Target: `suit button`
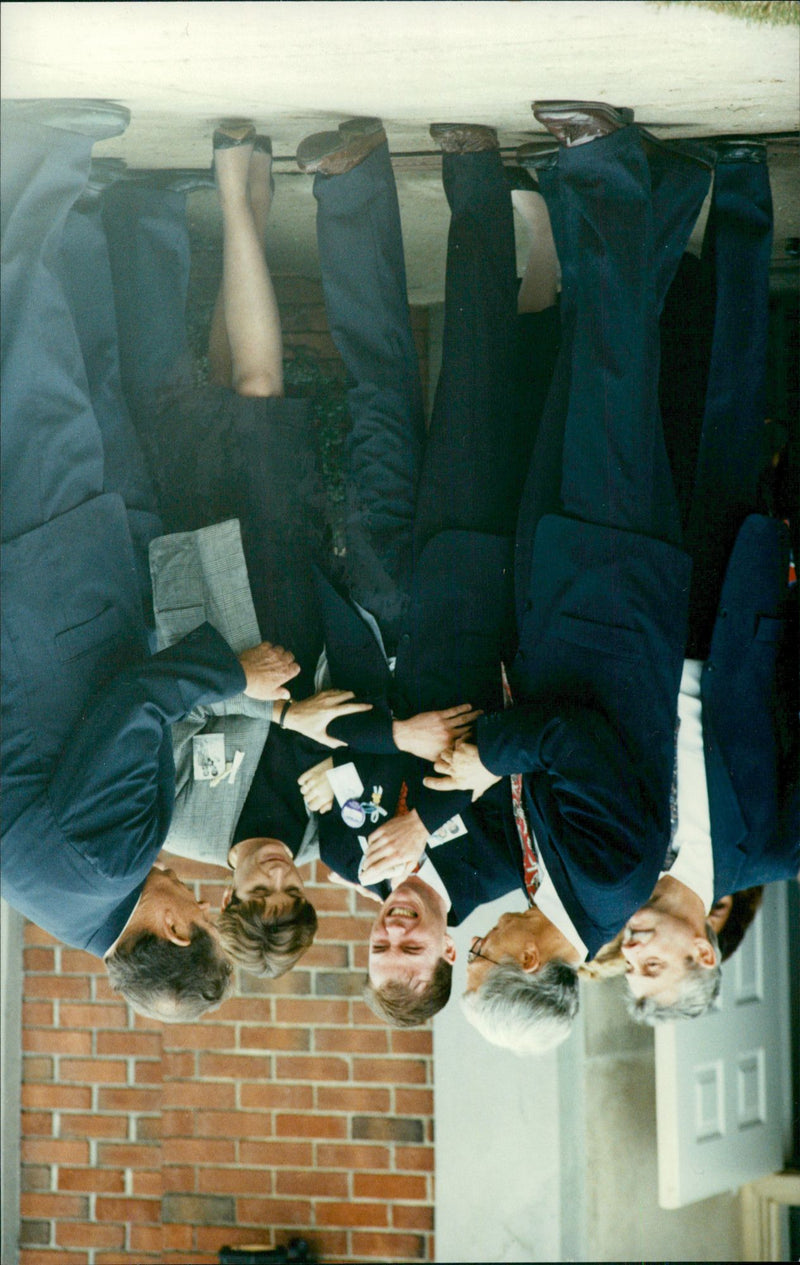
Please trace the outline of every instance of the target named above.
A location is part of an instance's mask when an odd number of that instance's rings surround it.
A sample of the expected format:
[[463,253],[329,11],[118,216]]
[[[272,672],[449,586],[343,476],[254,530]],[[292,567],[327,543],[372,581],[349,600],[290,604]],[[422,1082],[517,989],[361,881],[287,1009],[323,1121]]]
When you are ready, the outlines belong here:
[[727,609],[721,609],[719,612],[719,618],[725,618],[729,615]]
[[403,633],[400,638],[400,643],[405,645],[409,644],[410,640],[410,634],[406,633]]
[[706,666],[707,672],[711,672],[715,670],[715,665],[712,661],[707,661]]

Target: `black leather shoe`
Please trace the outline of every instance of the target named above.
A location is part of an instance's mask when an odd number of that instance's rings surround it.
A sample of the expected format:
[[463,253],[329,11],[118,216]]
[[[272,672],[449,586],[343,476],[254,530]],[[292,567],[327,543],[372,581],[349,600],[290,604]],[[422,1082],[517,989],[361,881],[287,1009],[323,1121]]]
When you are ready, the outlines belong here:
[[381,119],[373,117],[363,117],[348,120],[339,125],[337,131],[329,131],[312,134],[301,141],[296,154],[296,160],[300,170],[310,173],[317,172],[327,175],[345,174],[359,164],[374,150],[387,140]]
[[533,115],[556,137],[560,144],[569,146],[603,137],[632,124],[634,111],[624,107],[619,108],[600,102],[568,101],[537,101],[532,104]]
[[713,140],[710,144],[716,154],[717,163],[751,163],[764,164],[768,162],[767,147],[764,142],[747,138],[726,138]]
[[485,125],[462,123],[433,123],[429,129],[430,136],[439,143],[443,153],[471,153],[499,149],[496,129]]
[[96,140],[111,138],[124,132],[130,120],[130,111],[125,107],[114,102],[83,99],[45,99],[41,100],[11,100],[3,102],[2,111],[7,122],[14,118],[90,137]]

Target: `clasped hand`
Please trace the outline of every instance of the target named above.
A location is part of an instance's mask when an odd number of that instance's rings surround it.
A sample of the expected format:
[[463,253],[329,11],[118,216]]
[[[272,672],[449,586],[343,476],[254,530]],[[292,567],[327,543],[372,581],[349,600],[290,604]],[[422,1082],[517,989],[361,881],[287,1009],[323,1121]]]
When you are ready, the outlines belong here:
[[477,746],[462,738],[455,745],[452,751],[442,753],[435,763],[434,768],[439,777],[425,777],[422,784],[431,789],[445,791],[471,791],[473,803],[491,786],[500,780],[499,776],[492,774],[481,762]]
[[412,873],[423,854],[428,836],[428,831],[415,809],[402,815],[391,818],[370,834],[360,876],[363,884],[374,884],[391,878],[394,883],[401,882]]
[[470,704],[461,704],[450,708],[420,713],[406,720],[394,720],[392,728],[393,738],[398,749],[433,763],[442,752],[450,749],[457,740],[468,735],[475,721],[481,714],[481,710],[473,710]]
[[246,681],[244,692],[247,696],[263,701],[276,701],[290,698],[289,690],[285,688],[285,683],[294,678],[301,670],[292,653],[281,646],[266,641],[242,652],[238,660],[245,673]]

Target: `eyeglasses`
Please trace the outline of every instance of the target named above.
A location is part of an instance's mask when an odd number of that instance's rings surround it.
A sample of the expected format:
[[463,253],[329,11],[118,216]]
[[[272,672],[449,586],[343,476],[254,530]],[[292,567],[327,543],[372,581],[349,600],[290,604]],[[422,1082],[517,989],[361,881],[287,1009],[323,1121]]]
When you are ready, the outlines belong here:
[[[498,961],[489,957],[479,950],[485,942],[486,937],[477,937],[475,942],[468,951],[467,956],[467,965],[471,964],[477,959],[485,960],[495,965],[499,965]],[[474,947],[476,943],[480,948]]]

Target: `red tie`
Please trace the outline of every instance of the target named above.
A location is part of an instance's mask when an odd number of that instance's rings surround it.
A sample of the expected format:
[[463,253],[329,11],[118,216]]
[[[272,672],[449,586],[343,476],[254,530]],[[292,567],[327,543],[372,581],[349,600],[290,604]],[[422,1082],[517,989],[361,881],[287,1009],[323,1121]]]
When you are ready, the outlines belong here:
[[[511,774],[510,781],[513,815],[522,850],[524,882],[529,900],[532,904],[537,890],[540,884],[540,879],[538,862],[533,844],[533,836],[523,802],[523,779],[521,774]],[[502,682],[504,709],[513,706],[513,700],[506,672],[505,665],[501,663]]]

